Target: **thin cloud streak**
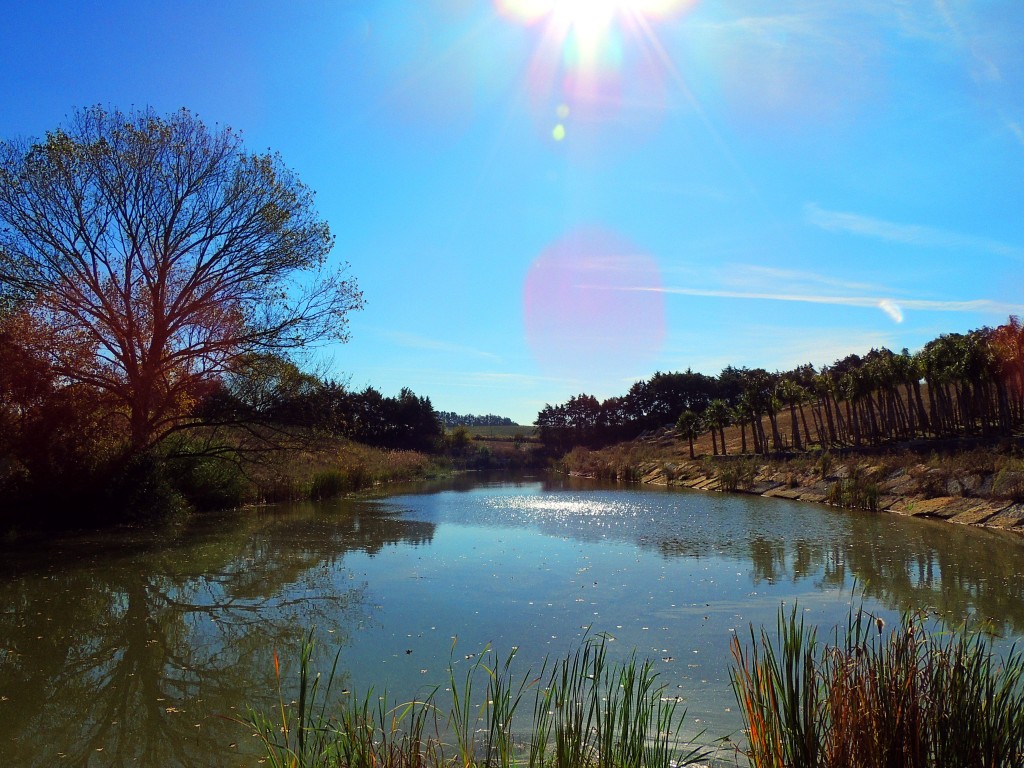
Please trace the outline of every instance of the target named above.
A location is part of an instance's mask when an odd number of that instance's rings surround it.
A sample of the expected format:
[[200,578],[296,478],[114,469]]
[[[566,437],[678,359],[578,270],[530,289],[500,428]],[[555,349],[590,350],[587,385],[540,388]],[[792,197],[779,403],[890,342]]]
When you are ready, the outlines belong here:
[[624,287],[613,290],[659,292],[671,295],[682,295],[715,298],[776,301],[871,308],[883,308],[883,304],[895,305],[903,309],[907,309],[946,312],[984,312],[1000,314],[1015,314],[1024,313],[1024,305],[998,302],[987,299],[981,299],[961,301],[945,300],[899,299],[884,297],[833,296],[800,294],[786,294],[672,287],[640,287],[634,288]]
[[1024,129],[1017,121],[1006,119],[1005,122],[1008,129],[1024,147]]
[[[746,282],[754,282],[761,285],[766,280],[778,282],[787,281],[792,285],[812,285],[825,286],[850,291],[881,291],[886,289],[878,285],[867,283],[850,281],[806,271],[785,269],[755,265],[740,264],[733,267],[723,274],[723,282],[731,281],[739,286]],[[737,279],[737,274],[742,279]]]
[[992,240],[926,226],[891,222],[854,213],[826,210],[813,203],[808,203],[803,207],[807,223],[827,231],[842,232],[894,242],[924,247],[955,248],[968,248],[988,251],[997,255],[1019,257],[1024,255],[1023,249]]

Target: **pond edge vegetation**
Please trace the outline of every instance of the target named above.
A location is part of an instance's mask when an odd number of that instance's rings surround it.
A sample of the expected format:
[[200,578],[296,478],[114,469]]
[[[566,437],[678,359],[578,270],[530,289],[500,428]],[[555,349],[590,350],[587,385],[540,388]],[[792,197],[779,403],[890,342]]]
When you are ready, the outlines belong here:
[[558,468],[571,475],[612,482],[652,484],[702,491],[751,494],[874,512],[887,512],[914,517],[927,518],[1024,534],[1024,458],[1012,450],[1003,452],[982,447],[950,454],[903,451],[803,453],[785,456],[718,456],[691,460],[679,455],[678,442],[668,429],[642,440],[600,450],[576,449],[565,456]]
[[401,703],[370,691],[338,700],[331,694],[341,650],[325,678],[311,669],[315,645],[313,628],[301,643],[296,699],[285,693],[277,651],[273,654],[278,704],[271,714],[251,707],[241,725],[252,730],[269,765],[279,768],[672,768],[746,762],[753,768],[913,768],[1015,766],[1024,765],[1024,656],[1015,645],[1000,658],[987,637],[966,628],[945,632],[921,614],[905,614],[893,629],[858,606],[850,610],[845,629],[835,627],[832,642],[819,642],[817,628],[805,624],[798,604],[789,609],[780,606],[775,634],[750,626],[748,643],[732,637],[730,679],[745,729],[740,740],[723,737],[710,747],[703,732],[690,739],[681,737],[686,714],[677,696],[669,696],[649,660],[638,661],[635,650],[622,662],[608,661],[609,635],[588,635],[564,659],[545,659],[539,671],[514,669],[517,648],[502,657],[488,646],[458,671],[454,642],[445,683],[426,690],[423,698]]

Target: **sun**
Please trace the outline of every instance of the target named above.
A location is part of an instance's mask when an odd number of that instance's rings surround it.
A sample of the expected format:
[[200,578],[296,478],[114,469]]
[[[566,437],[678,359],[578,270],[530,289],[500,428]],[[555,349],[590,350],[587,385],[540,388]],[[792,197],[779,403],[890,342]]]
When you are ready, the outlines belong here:
[[503,16],[528,24],[543,22],[550,37],[564,45],[568,42],[575,46],[584,59],[592,59],[612,35],[615,27],[646,27],[649,21],[667,17],[692,4],[694,0],[494,0],[495,6]]
[[674,68],[658,38],[655,27],[689,11],[700,0],[492,0],[499,15],[509,21],[534,28],[534,48],[526,74],[526,84],[533,104],[544,112],[543,122],[553,119],[552,110],[556,111],[557,121],[544,127],[557,144],[580,134],[578,130],[610,125],[624,105],[629,104],[633,114],[654,115],[662,102],[663,79],[673,77]]
[[579,24],[586,26],[607,22],[617,14],[661,17],[670,14],[686,4],[684,0],[496,0],[499,11],[528,21],[548,17],[559,18],[573,24]]
[[579,31],[588,30],[599,30],[611,22],[620,3],[615,0],[553,0],[550,13],[554,22],[572,27]]

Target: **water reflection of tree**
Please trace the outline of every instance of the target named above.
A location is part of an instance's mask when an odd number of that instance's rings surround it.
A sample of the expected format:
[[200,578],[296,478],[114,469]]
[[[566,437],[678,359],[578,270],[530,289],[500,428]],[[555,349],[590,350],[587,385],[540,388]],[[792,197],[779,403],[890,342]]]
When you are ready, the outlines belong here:
[[348,578],[339,564],[347,551],[375,552],[390,543],[430,541],[434,527],[427,523],[409,524],[364,508],[332,513],[269,514],[251,512],[219,520],[213,531],[207,523],[168,536],[124,537],[98,555],[94,546],[71,547],[73,552],[11,556],[0,567],[0,670],[0,729],[6,762],[18,765],[124,765],[161,766],[231,763],[232,743],[246,747],[246,730],[222,716],[243,716],[245,703],[268,703],[276,691],[270,649],[293,647],[304,630],[314,624],[330,634],[332,647],[345,642],[347,629],[363,611],[363,587]]
[[[713,550],[716,554],[750,561],[754,583],[812,580],[819,589],[849,588],[855,580],[865,595],[899,611],[927,609],[957,623],[967,618],[985,621],[994,631],[1024,632],[1024,542],[997,532],[958,529],[948,524],[923,521],[897,521],[864,517],[853,523],[837,521],[834,536],[828,540],[756,535],[727,542],[715,540]],[[697,534],[692,538],[677,536],[657,541],[657,548],[666,556],[706,556],[710,546]]]

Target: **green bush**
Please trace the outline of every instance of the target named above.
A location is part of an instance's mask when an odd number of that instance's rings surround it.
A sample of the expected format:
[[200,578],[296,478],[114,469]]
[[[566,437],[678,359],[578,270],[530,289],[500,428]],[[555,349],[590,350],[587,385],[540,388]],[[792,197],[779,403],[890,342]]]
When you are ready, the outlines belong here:
[[242,470],[240,465],[233,455],[190,455],[178,456],[168,461],[168,473],[177,489],[193,507],[202,511],[237,507],[255,500],[255,489]]
[[757,464],[751,460],[734,460],[727,463],[719,468],[718,475],[723,490],[729,492],[746,491],[753,487],[754,482],[757,472]]
[[113,463],[107,471],[97,477],[103,485],[103,491],[95,495],[96,507],[93,518],[96,522],[103,523],[137,522],[172,518],[187,511],[188,503],[169,474],[163,458],[152,453],[143,453],[132,456],[121,462]]
[[323,500],[336,497],[353,490],[353,481],[349,475],[339,470],[329,470],[316,473],[313,477],[309,496],[313,500]]
[[829,487],[826,493],[826,503],[836,506],[853,509],[864,509],[872,511],[878,511],[879,489],[877,485],[863,477],[855,467],[850,477],[838,480]]

